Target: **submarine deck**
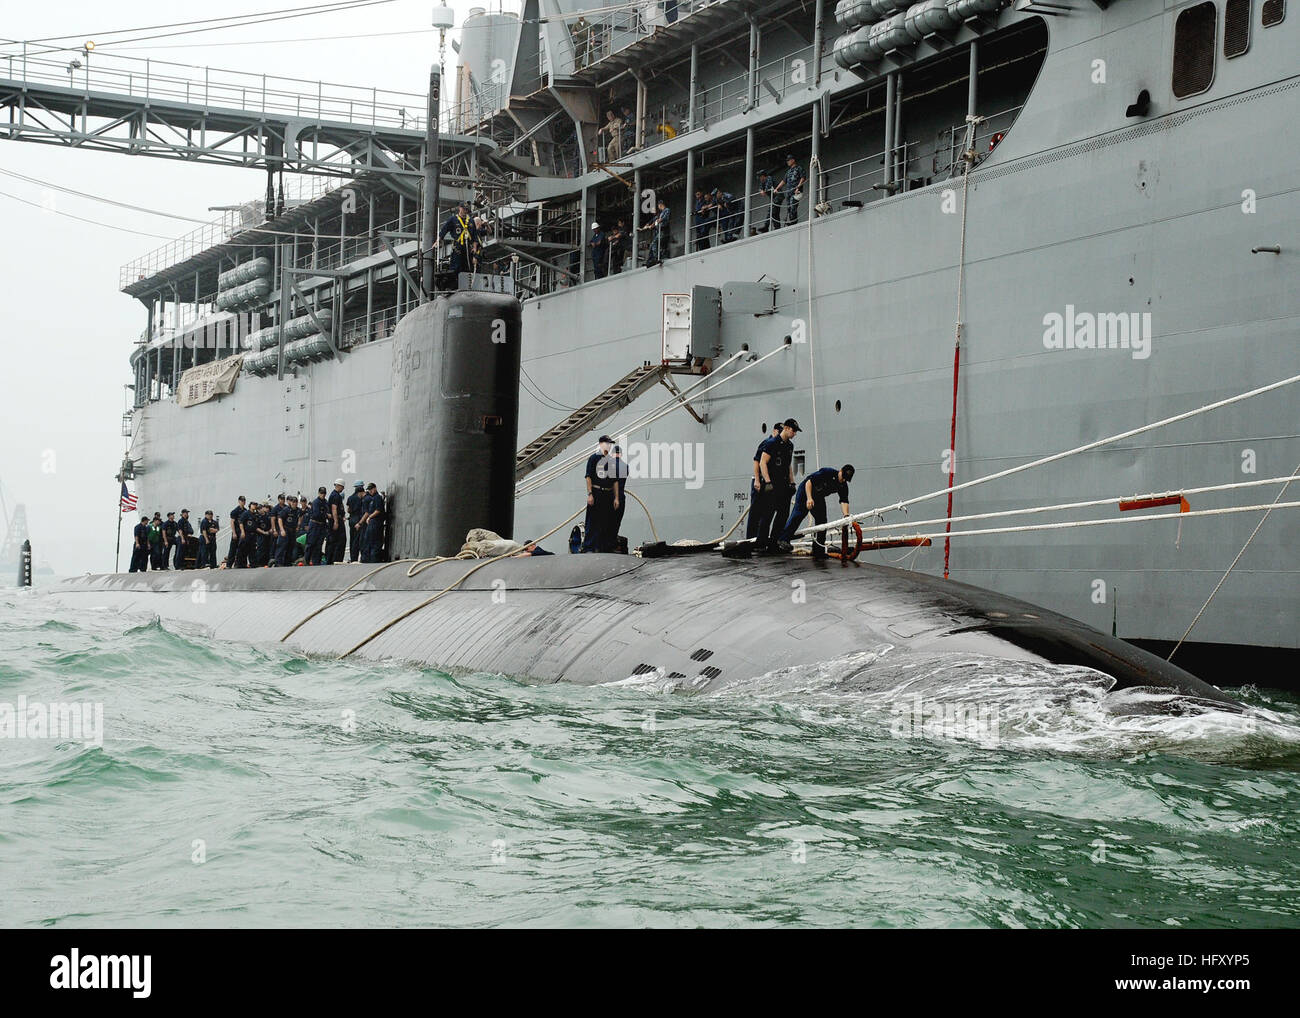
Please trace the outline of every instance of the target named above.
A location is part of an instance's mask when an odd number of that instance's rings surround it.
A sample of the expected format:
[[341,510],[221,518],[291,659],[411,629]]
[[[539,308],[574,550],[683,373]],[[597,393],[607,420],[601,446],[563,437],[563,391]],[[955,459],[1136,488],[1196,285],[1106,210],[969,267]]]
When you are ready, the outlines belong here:
[[[78,606],[151,614],[173,620],[205,637],[274,645],[308,616],[329,604],[284,641],[286,647],[309,654],[400,660],[455,671],[489,671],[530,680],[596,684],[654,672],[699,692],[803,664],[868,652],[899,654],[958,653],[1090,667],[1114,676],[1117,687],[1173,688],[1217,703],[1235,703],[1218,689],[1144,651],[1045,609],[972,586],[880,565],[784,558],[729,559],[714,555],[654,559],[598,554],[439,562],[408,576],[415,560],[367,568],[306,568],[88,575],[45,590],[46,596],[74,601]],[[454,589],[425,607],[421,603],[454,584]],[[369,638],[397,617],[418,608],[407,618]],[[357,587],[330,601],[359,579]]]

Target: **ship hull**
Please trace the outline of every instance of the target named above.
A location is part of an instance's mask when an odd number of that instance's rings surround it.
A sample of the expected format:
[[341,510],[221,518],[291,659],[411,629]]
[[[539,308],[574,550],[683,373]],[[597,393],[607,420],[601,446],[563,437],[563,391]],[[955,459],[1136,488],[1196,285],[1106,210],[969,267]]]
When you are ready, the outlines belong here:
[[[803,424],[796,451],[806,469],[854,463],[853,509],[883,506],[946,486],[951,465],[961,483],[1300,374],[1300,297],[1292,239],[1300,234],[1300,135],[1290,130],[1300,77],[1224,93],[1247,61],[1224,64],[1215,97],[1113,126],[1113,116],[1080,103],[1079,83],[1088,74],[1075,24],[1054,24],[1051,50],[1015,128],[970,177],[911,190],[806,223],[524,301],[520,439],[537,435],[641,363],[662,358],[663,295],[761,278],[778,284],[773,314],[722,313],[717,348],[694,353],[725,358],[743,347],[765,354],[793,336],[791,347],[691,403],[706,425],[682,409],[625,438],[651,470],[633,473],[629,486],[653,513],[653,525],[634,504],[623,528],[633,546],[652,537],[712,539],[727,531],[747,504],[753,449],[776,417],[796,416]],[[391,345],[378,340],[328,362],[301,365],[285,380],[244,376],[232,394],[188,409],[164,400],[139,408],[132,454],[141,461],[141,507],[227,510],[236,497],[313,490],[339,475],[387,484]],[[1259,522],[1257,514],[953,539],[916,553],[878,552],[869,557],[999,590],[1129,639],[1179,640]],[[1129,440],[956,494],[956,515],[1287,476],[1300,464],[1300,387],[1293,386]],[[1196,625],[1194,642],[1295,650],[1300,644],[1300,524],[1292,511],[1270,516]],[[515,536],[529,538],[562,521],[583,502],[580,472],[573,471],[518,501]],[[1161,46],[1162,23],[1134,15],[1128,30],[1093,40],[1117,75],[1126,49]],[[1277,486],[1193,496],[1192,509],[1270,502]],[[1113,315],[1133,325],[1128,345],[1079,345]],[[913,507],[910,520],[944,516],[945,502],[938,498]],[[962,362],[956,380],[956,444],[950,452],[958,317]],[[1096,93],[1122,106],[1128,80]],[[659,401],[647,395],[621,416],[626,421]],[[433,497],[456,498],[456,478],[446,478]],[[910,518],[894,512],[884,519],[906,533]],[[1120,515],[1103,506],[1075,516]],[[1282,254],[1251,253],[1281,242]],[[598,428],[619,435],[618,418]]]
[[45,595],[83,611],[104,609],[158,616],[208,638],[277,645],[308,654],[397,660],[457,672],[494,672],[529,681],[595,684],[645,677],[675,691],[710,693],[761,678],[800,689],[799,666],[812,661],[859,661],[858,681],[869,684],[874,661],[894,663],[918,657],[938,668],[975,659],[1024,664],[1088,667],[1112,677],[1111,689],[1167,690],[1235,709],[1236,701],[1172,664],[1050,611],[987,591],[885,567],[710,557],[647,559],[610,554],[483,562],[445,561],[411,574],[402,562],[377,571],[340,568],[238,570],[218,573],[87,577],[64,582]]

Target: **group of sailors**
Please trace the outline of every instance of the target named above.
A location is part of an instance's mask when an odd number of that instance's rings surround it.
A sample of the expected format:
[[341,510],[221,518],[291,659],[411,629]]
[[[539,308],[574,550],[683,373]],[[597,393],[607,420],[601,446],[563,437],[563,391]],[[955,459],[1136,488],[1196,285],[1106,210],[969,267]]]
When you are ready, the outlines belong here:
[[334,564],[345,561],[380,562],[384,556],[386,511],[385,498],[374,482],[355,481],[352,494],[344,498],[345,483],[337,478],[331,491],[319,486],[316,498],[280,493],[273,504],[269,497],[261,503],[239,496],[237,505],[229,511],[230,536],[226,558],[218,565],[217,546],[221,523],[209,509],[194,527],[188,509],[181,510],[179,521],[171,511],[163,521],[160,513],[143,514],[134,529],[130,572],[167,569],[240,568]]
[[694,227],[696,235],[696,249],[702,251],[710,248],[710,239],[716,225],[719,243],[728,243],[736,239],[740,231],[743,203],[737,201],[733,195],[715,186],[712,191],[697,188],[695,192],[694,213]]
[[[744,202],[716,185],[711,191],[700,187],[694,194],[693,217],[696,250],[707,250],[711,245],[715,229],[718,243],[728,243],[738,238],[741,232]],[[778,178],[765,171],[758,175],[758,192],[768,198],[769,206],[766,224],[755,228],[755,232],[768,232],[798,222],[799,206],[807,179],[794,154],[788,153],[783,175]],[[588,246],[595,280],[622,272],[634,238],[621,217],[612,230],[607,231],[599,222],[593,222]],[[668,257],[671,240],[671,210],[663,199],[658,199],[653,214],[638,229],[648,240],[647,268],[660,264]]]
[[783,225],[794,225],[798,220],[798,207],[806,181],[806,176],[793,153],[787,153],[785,161],[785,169],[779,179],[765,170],[759,174],[758,191],[769,198],[768,230],[778,229]]
[[[694,197],[693,218],[697,250],[708,250],[716,227],[718,243],[728,243],[738,238],[742,228],[743,201],[716,185],[712,190],[696,189]],[[438,241],[451,240],[450,273],[479,272],[489,268],[483,262],[483,243],[490,228],[486,220],[463,201],[440,225]],[[769,197],[767,225],[755,229],[757,233],[796,223],[806,176],[793,153],[788,153],[783,175],[777,178],[764,169],[758,176],[758,193]],[[595,280],[622,272],[635,238],[625,218],[619,218],[608,231],[600,222],[592,222],[588,246]],[[660,264],[669,256],[671,211],[664,200],[659,199],[651,216],[638,228],[648,241],[647,268]],[[622,119],[609,110],[606,125],[599,130],[609,135],[608,148],[617,155],[626,143],[627,109]]]
[[[795,535],[810,513],[817,524],[827,523],[827,496],[837,495],[843,517],[850,514],[848,486],[856,472],[850,463],[838,468],[819,468],[795,484],[793,436],[802,430],[794,417],[773,424],[770,434],[759,445],[753,457],[750,513],[747,518],[747,539],[754,541],[754,550],[760,553],[790,552]],[[815,560],[826,557],[825,530],[813,534],[812,554]]]
[[[856,473],[852,464],[817,469],[795,483],[793,436],[802,430],[794,417],[773,424],[770,434],[760,443],[753,457],[751,500],[746,536],[757,552],[765,554],[790,553],[796,533],[810,514],[816,524],[827,524],[827,498],[836,496],[843,517],[850,515],[848,486]],[[585,470],[586,514],[580,542],[576,533],[571,540],[572,550],[584,552],[613,552],[624,550],[618,535],[627,505],[629,469],[621,449],[607,434],[599,437],[597,451],[589,456]],[[826,558],[825,530],[813,534],[812,554],[815,559]]]

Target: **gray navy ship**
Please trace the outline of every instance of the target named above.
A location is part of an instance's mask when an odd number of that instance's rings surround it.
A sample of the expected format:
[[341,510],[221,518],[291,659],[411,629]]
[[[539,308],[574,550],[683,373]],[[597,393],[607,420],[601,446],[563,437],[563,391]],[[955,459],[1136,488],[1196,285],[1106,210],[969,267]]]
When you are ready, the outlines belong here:
[[[1261,512],[1198,516],[1202,510],[1271,503],[1283,486],[1300,462],[1300,392],[1291,383],[1212,411],[1203,407],[1300,375],[1300,168],[1300,19],[1283,0],[1069,0],[839,0],[726,0],[657,4],[526,0],[519,15],[474,11],[461,27],[454,97],[441,108],[439,222],[463,199],[484,220],[478,273],[438,274],[439,288],[512,292],[522,303],[515,535],[542,534],[581,506],[581,463],[605,430],[627,446],[636,496],[623,525],[633,545],[655,538],[712,541],[729,531],[748,502],[752,453],[775,419],[797,416],[796,470],[854,463],[853,509],[881,509],[878,535],[953,531],[952,543],[863,551],[862,558],[989,588],[1154,648],[1178,641],[1260,520]],[[419,479],[390,477],[390,402],[406,381],[392,342],[397,323],[421,302],[422,97],[371,106],[368,126],[344,109],[263,115],[237,161],[268,171],[267,193],[213,226],[124,267],[121,290],[142,302],[148,324],[131,354],[135,400],[123,423],[130,442],[123,468],[144,507],[225,506],[238,494],[310,491],[340,474],[410,491]],[[1300,535],[1294,510],[1271,513],[1199,622],[1184,652],[1290,656],[1299,645]],[[962,523],[964,517],[1056,504],[1112,501],[1051,516],[1053,520],[1124,519],[1118,500],[1166,493],[1171,520],[970,535],[1041,522],[1030,516]],[[901,510],[889,506],[1188,412],[1185,420]],[[239,126],[239,111],[185,97],[170,117],[180,127],[199,110],[212,133]],[[398,512],[389,552],[419,544]],[[696,193],[717,190],[723,213],[696,214]],[[172,157],[196,142],[189,140],[139,153]],[[621,219],[630,244],[607,243]]]

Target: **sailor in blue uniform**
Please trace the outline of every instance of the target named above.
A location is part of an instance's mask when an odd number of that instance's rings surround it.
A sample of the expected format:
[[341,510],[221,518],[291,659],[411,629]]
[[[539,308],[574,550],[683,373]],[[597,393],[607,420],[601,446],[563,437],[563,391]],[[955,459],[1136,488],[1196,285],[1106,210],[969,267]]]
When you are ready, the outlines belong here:
[[471,259],[471,250],[473,243],[479,240],[478,229],[465,201],[457,205],[457,210],[443,222],[439,235],[439,240],[450,237],[453,243],[449,272],[457,273],[470,271]]
[[237,552],[241,537],[241,523],[246,501],[245,496],[240,495],[237,504],[229,513],[229,518],[231,529],[229,547],[225,562],[226,568],[233,568],[236,560]]
[[780,434],[765,440],[759,448],[759,470],[762,487],[759,497],[759,516],[755,539],[755,551],[775,551],[793,485],[793,446],[791,440],[801,429],[795,419],[791,418],[783,422]]
[[786,156],[787,169],[783,178],[775,187],[772,197],[774,208],[774,227],[781,226],[781,205],[786,208],[786,223],[792,225],[798,221],[798,199],[801,195],[801,190],[806,180],[802,169],[797,163],[795,156],[791,153]]
[[711,196],[711,200],[718,225],[719,239],[721,243],[728,243],[734,241],[740,226],[740,217],[741,211],[733,195],[715,186]]
[[[753,458],[752,479],[750,487],[750,507],[746,522],[746,538],[751,540],[757,537],[758,530],[759,514],[761,510],[760,501],[762,490],[762,480],[760,470],[760,461],[767,438],[759,443]],[[779,418],[773,423],[768,437],[777,438],[782,434],[783,422]]]
[[697,250],[702,251],[707,250],[710,246],[710,237],[715,217],[713,206],[710,196],[701,189],[697,189],[695,193],[693,210],[694,216],[694,226]]
[[212,510],[206,510],[203,518],[199,523],[199,545],[197,563],[197,568],[204,568],[213,569],[217,568],[217,541],[220,525],[216,519]]
[[167,512],[165,521],[162,525],[162,544],[160,565],[156,567],[165,570],[170,568],[169,561],[172,557],[174,547],[176,543],[176,524],[174,512]]
[[347,519],[348,549],[348,557],[350,561],[355,562],[359,561],[361,540],[361,533],[359,527],[359,522],[364,510],[363,504],[364,498],[364,482],[357,480],[354,485],[354,491],[347,499],[345,504]]
[[327,543],[327,564],[334,564],[342,562],[346,548],[346,533],[344,529],[344,481],[340,478],[334,482],[333,489],[328,497],[330,516],[329,524],[330,528]]
[[593,222],[591,228],[592,232],[589,244],[594,278],[598,280],[606,277],[609,264],[609,239],[598,222]]
[[256,523],[258,536],[255,565],[259,567],[268,567],[272,556],[275,540],[274,522],[271,511],[269,494],[263,502],[259,504]]
[[779,208],[775,194],[776,183],[767,171],[763,170],[759,173],[758,184],[758,193],[768,198],[768,208],[766,222],[759,232],[767,232],[779,225],[777,218],[777,212]]
[[155,512],[149,523],[150,569],[157,570],[165,568],[164,557],[165,553],[163,531],[163,523],[160,512]]
[[649,267],[660,264],[667,253],[667,246],[669,238],[670,210],[661,198],[657,203],[658,210],[650,222],[641,226],[640,231],[652,233],[648,259],[645,266]]
[[385,501],[383,495],[379,493],[375,482],[371,482],[366,487],[367,495],[365,500],[367,508],[363,518],[365,537],[362,552],[362,562],[373,563],[381,561],[383,550],[383,540],[385,513]]
[[178,570],[183,570],[187,568],[186,559],[193,540],[194,530],[189,518],[189,510],[186,508],[181,511],[181,518],[176,525],[176,548],[174,562],[174,567]]
[[584,527],[583,553],[609,551],[612,537],[613,515],[621,500],[619,496],[619,483],[613,472],[610,454],[612,439],[607,435],[601,435],[598,441],[598,451],[589,456],[585,473],[586,496],[587,506]]
[[305,551],[305,565],[312,566],[321,564],[323,550],[322,545],[328,533],[329,507],[325,486],[319,486],[317,496],[308,507],[308,521]]
[[616,552],[620,550],[619,539],[621,525],[627,506],[627,479],[629,475],[628,462],[623,456],[620,446],[614,445],[612,449],[611,472],[618,486],[617,503],[611,514],[609,550]]
[[285,534],[285,547],[280,566],[290,566],[295,564],[297,558],[299,525],[303,515],[296,495],[288,495],[287,500],[288,505],[281,519]]
[[256,565],[257,537],[257,512],[258,506],[255,501],[250,501],[247,508],[241,509],[239,522],[240,538],[236,553],[234,568],[248,568]]
[[133,546],[129,572],[142,572],[147,571],[149,563],[149,518],[147,514],[142,514],[139,522],[133,529]]
[[636,146],[636,137],[637,121],[631,107],[625,104],[622,108],[622,138],[621,153],[624,158],[632,153]]
[[[810,474],[799,483],[794,505],[781,537],[780,550],[789,552],[796,532],[810,512],[816,524],[825,524],[827,520],[826,498],[833,493],[838,495],[843,517],[850,514],[848,486],[854,475],[854,466],[847,464],[838,470],[834,468],[822,468]],[[825,558],[825,531],[818,531],[813,537],[813,558]]]
[[287,496],[280,492],[277,496],[277,502],[270,512],[271,519],[272,553],[270,564],[278,567],[284,564],[283,560],[287,550],[286,534],[283,526],[284,518],[288,510]]

